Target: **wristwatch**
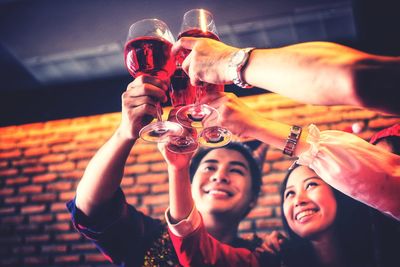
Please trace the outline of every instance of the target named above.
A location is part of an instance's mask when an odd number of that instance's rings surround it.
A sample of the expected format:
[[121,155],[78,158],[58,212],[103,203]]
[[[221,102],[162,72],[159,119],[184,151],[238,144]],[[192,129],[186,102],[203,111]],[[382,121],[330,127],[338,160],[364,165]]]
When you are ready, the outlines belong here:
[[229,76],[235,85],[236,85],[243,88],[250,88],[254,87],[247,83],[246,82],[243,78],[242,71],[248,62],[248,61],[251,51],[255,49],[254,47],[251,47],[247,48],[241,49],[234,53],[231,58],[228,66],[228,70]]
[[294,125],[293,125],[290,130],[290,132],[287,138],[285,146],[283,150],[283,154],[290,156],[293,156],[294,152],[296,147],[302,131],[302,127]]

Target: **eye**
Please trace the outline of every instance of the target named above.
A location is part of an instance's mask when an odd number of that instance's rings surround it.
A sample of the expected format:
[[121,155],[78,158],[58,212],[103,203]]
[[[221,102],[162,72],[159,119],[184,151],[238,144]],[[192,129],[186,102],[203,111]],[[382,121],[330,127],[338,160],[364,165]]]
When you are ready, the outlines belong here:
[[243,177],[244,173],[241,169],[238,169],[234,168],[236,169],[232,169],[229,171],[242,175]]
[[207,172],[214,171],[217,169],[213,166],[211,165],[207,165],[203,167],[203,172]]
[[310,182],[306,185],[306,189],[312,188],[319,185],[317,184],[319,183],[314,182]]
[[288,190],[285,194],[285,199],[288,199],[286,198],[291,197],[295,195],[295,192],[291,190],[289,192]]

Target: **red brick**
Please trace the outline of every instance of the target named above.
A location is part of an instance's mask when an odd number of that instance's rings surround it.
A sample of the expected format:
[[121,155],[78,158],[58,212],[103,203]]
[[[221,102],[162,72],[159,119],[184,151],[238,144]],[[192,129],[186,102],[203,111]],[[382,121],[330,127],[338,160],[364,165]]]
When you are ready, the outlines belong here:
[[152,163],[150,166],[150,172],[154,172],[167,171],[167,163],[165,162],[161,162],[157,163]]
[[27,149],[24,152],[24,156],[28,157],[39,156],[45,155],[49,154],[50,150],[48,147],[44,146],[39,146],[41,147],[35,147]]
[[10,178],[6,179],[6,185],[18,185],[25,184],[29,182],[29,178],[27,177],[17,177],[15,178]]
[[25,239],[27,243],[44,242],[46,242],[50,240],[50,236],[47,234],[43,234],[39,235],[36,235],[26,236]]
[[143,197],[143,202],[142,200],[143,205],[155,205],[167,203],[169,202],[169,199],[168,194],[162,194],[160,195],[147,195]]
[[43,266],[49,264],[49,256],[41,256],[35,255],[37,256],[28,257],[24,257],[23,260],[24,264],[29,266],[30,265],[39,265]]
[[12,249],[13,253],[18,254],[33,254],[31,253],[35,252],[35,246],[29,245],[27,246],[19,246]]
[[67,210],[66,205],[66,203],[54,203],[50,205],[50,211],[56,211],[54,212],[61,211],[65,211]]
[[3,177],[8,176],[8,177],[17,175],[18,174],[18,170],[13,168],[14,169],[10,169],[0,170],[0,177]]
[[38,174],[43,173],[47,170],[46,169],[44,166],[38,165],[36,166],[30,167],[26,167],[23,169],[23,173],[26,174]]
[[33,183],[47,183],[52,182],[57,179],[58,176],[56,174],[52,173],[44,173],[46,174],[38,175],[34,175],[32,179]]
[[261,217],[262,218],[271,217],[273,214],[273,209],[268,207],[256,207],[249,213],[248,218],[252,218],[252,219]]
[[70,182],[58,182],[56,183],[51,183],[46,185],[46,191],[66,191],[71,189],[72,187],[72,183]]
[[61,171],[59,172],[71,171],[75,169],[75,164],[72,162],[64,162],[66,163],[57,164],[53,164],[48,166],[49,171],[56,171],[54,172]]
[[63,192],[59,194],[59,197],[60,201],[68,201],[74,198],[76,193],[75,191],[71,191],[69,192]]
[[243,220],[239,225],[239,231],[247,231],[251,229],[252,227],[252,222],[248,220]]
[[5,152],[0,152],[0,159],[10,159],[17,158],[21,157],[22,154],[20,150],[16,149],[14,150],[13,150]]
[[137,164],[130,166],[126,166],[124,169],[124,175],[140,174],[147,173],[150,171],[150,168],[148,164]]
[[80,255],[67,255],[63,256],[55,256],[54,259],[55,263],[68,263],[79,262],[80,258]]
[[100,253],[96,253],[98,254],[85,254],[85,261],[90,262],[107,262],[106,258]]
[[43,140],[43,142],[49,145],[63,144],[72,142],[73,140],[73,138],[68,136],[56,136],[58,137],[50,136],[52,137]]
[[80,170],[74,170],[72,171],[64,172],[59,174],[59,176],[63,179],[67,179],[80,180],[82,177],[84,173],[84,171]]
[[62,154],[50,154],[45,156],[44,156],[40,158],[40,162],[43,163],[55,163],[64,162],[66,159],[67,158],[66,155]]
[[68,159],[71,160],[75,160],[90,159],[94,156],[95,152],[93,151],[76,151],[78,152],[73,152],[68,154]]
[[42,205],[28,205],[21,207],[21,213],[24,214],[29,214],[43,212],[45,209],[45,205],[41,204]]
[[83,170],[86,169],[87,166],[90,161],[91,160],[79,160],[77,163],[77,169]]
[[273,170],[282,171],[287,171],[289,167],[293,164],[294,160],[294,159],[292,160],[287,160],[275,162],[272,164],[272,168]]
[[64,232],[70,230],[70,223],[68,222],[64,222],[66,223],[60,223],[50,224],[45,225],[45,231],[53,231]]
[[121,182],[121,186],[127,188],[132,187],[134,184],[134,179],[132,177],[128,176],[124,176]]
[[29,222],[32,223],[38,223],[42,224],[51,222],[53,219],[53,215],[51,214],[41,214],[39,215],[30,215],[29,218]]
[[95,250],[96,248],[96,246],[92,243],[85,243],[83,244],[72,244],[71,246],[71,250],[74,251],[78,251],[91,250]]
[[152,186],[151,192],[154,193],[168,193],[169,189],[169,187],[168,183],[164,183],[166,184],[157,184]]
[[[55,153],[63,153],[73,151],[77,149],[77,145],[76,144],[71,142],[71,143],[57,145],[53,145],[51,148],[51,151]],[[80,146],[79,148],[81,148]]]
[[38,224],[28,224],[24,223],[26,224],[19,224],[15,226],[16,230],[16,231],[20,232],[31,233],[39,232],[40,225]]
[[33,193],[38,193],[42,192],[42,188],[43,189],[41,185],[29,185],[25,186],[19,188],[19,193],[28,193],[32,194]]
[[395,118],[387,117],[382,117],[370,121],[368,124],[369,127],[375,129],[377,128],[380,129],[392,126],[393,125],[400,122],[400,118],[396,117]]
[[75,241],[80,239],[81,235],[78,233],[66,233],[64,234],[57,234],[55,237],[56,240],[59,241]]
[[286,175],[286,172],[277,172],[273,173],[270,173],[266,175],[263,175],[263,182],[264,184],[269,183],[281,183]]
[[271,218],[273,219],[260,219],[256,221],[256,227],[258,230],[267,229],[269,230],[275,228],[282,228],[282,223],[281,219],[275,218]]
[[54,193],[43,193],[45,194],[33,195],[31,196],[31,200],[34,202],[53,202],[57,199],[57,195]]
[[27,199],[27,197],[26,196],[18,195],[19,196],[12,197],[8,197],[4,199],[4,202],[7,204],[21,204],[26,203]]
[[166,205],[161,205],[153,206],[152,209],[152,214],[153,216],[160,215],[164,215],[166,210],[168,207],[167,203]]
[[283,158],[283,154],[281,150],[271,150],[271,149],[267,152],[266,156],[266,160],[271,161],[275,161]]
[[168,177],[166,173],[155,173],[153,174],[137,175],[137,180],[135,181],[139,184],[158,184],[163,183],[167,181]]
[[127,203],[128,203],[134,206],[138,205],[138,197],[134,196],[126,196],[126,199]]
[[15,149],[16,147],[16,142],[12,141],[8,141],[6,140],[0,139],[0,150],[6,151],[7,150]]
[[271,171],[271,167],[269,163],[266,162],[263,164],[262,173],[269,173]]
[[67,246],[65,245],[42,245],[41,248],[42,252],[47,253],[63,253],[67,252]]
[[7,165],[9,165],[7,161],[3,160],[5,161],[1,161],[0,159],[0,168],[5,168],[9,166]]
[[12,165],[15,167],[23,167],[37,165],[38,163],[38,159],[36,158],[22,158],[24,159],[14,160],[12,161]]
[[134,185],[133,187],[125,188],[123,190],[126,195],[142,195],[147,194],[151,191],[150,190],[148,185]]
[[9,207],[3,208],[4,207],[0,208],[0,214],[3,215],[11,214],[15,213],[15,207]]
[[276,206],[280,205],[280,196],[278,194],[274,195],[270,194],[259,198],[258,203],[258,205],[265,207],[268,206]]
[[0,196],[8,196],[13,194],[14,192],[14,188],[0,188]]
[[276,193],[280,193],[279,192],[280,185],[276,184],[265,184],[264,186],[263,184],[261,191],[264,195]]
[[4,217],[0,217],[0,219],[2,223],[6,223],[19,224],[23,222],[24,218],[24,216],[18,215],[16,216],[10,216]]
[[71,219],[71,214],[67,212],[63,213],[60,213],[56,214],[56,220],[60,222],[63,221],[70,221]]
[[161,153],[159,152],[154,152],[152,153],[146,154],[142,154],[138,155],[137,160],[138,163],[158,162],[164,161],[164,159]]

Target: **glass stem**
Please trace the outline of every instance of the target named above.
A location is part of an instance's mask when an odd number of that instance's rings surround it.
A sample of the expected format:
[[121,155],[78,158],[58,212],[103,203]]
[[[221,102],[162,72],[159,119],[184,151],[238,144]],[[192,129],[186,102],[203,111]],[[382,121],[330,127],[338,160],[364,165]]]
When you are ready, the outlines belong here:
[[159,102],[156,104],[157,118],[158,122],[161,122],[162,120],[162,111],[161,104]]

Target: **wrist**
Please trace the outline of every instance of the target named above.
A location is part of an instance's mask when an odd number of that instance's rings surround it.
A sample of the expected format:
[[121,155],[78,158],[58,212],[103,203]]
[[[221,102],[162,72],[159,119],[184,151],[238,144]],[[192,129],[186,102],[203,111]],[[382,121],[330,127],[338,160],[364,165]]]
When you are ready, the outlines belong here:
[[254,47],[248,47],[250,48],[245,48],[237,50],[236,52],[232,53],[230,58],[227,70],[227,74],[229,78],[229,80],[235,84],[236,85],[242,88],[252,88],[253,86],[247,83],[244,77],[244,72],[249,62],[250,56],[252,51],[256,50],[255,49]]

